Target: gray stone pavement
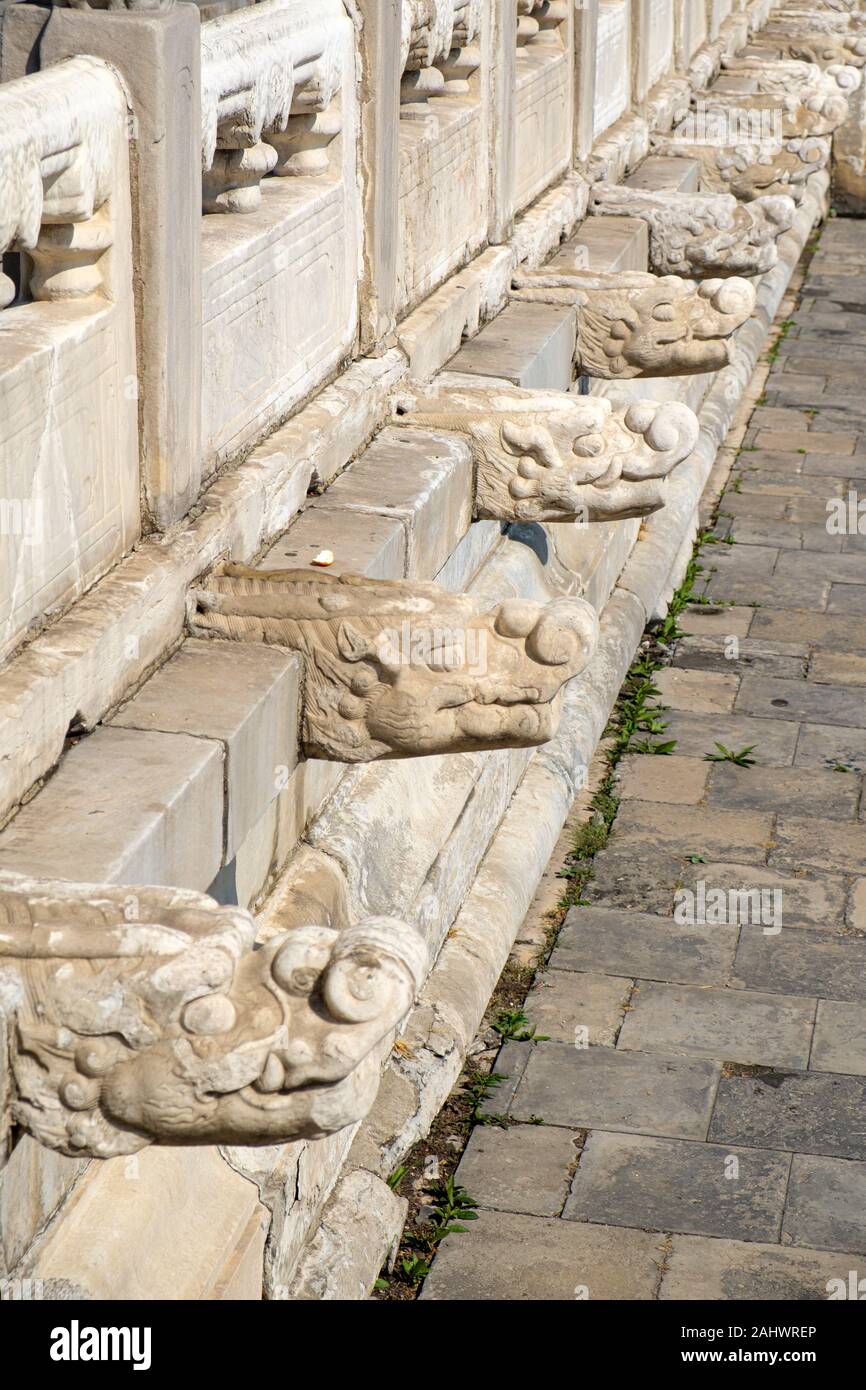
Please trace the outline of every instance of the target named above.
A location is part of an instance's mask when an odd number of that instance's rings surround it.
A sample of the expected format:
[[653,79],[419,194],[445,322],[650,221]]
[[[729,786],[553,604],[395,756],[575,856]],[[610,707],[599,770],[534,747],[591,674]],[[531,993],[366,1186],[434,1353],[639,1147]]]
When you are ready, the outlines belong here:
[[[494,1070],[506,1076],[494,1103],[510,1124],[476,1126],[456,1174],[480,1208],[470,1233],[445,1240],[421,1296],[436,1299],[826,1299],[828,1280],[866,1273],[866,431],[866,233],[861,222],[829,222],[722,499],[717,533],[734,541],[703,548],[701,586],[708,603],[687,610],[672,665],[657,679],[676,749],[671,756],[629,755],[618,766],[619,811],[582,906],[572,907],[547,967],[538,976],[525,1010],[547,1042],[504,1044]],[[754,765],[706,761],[719,742],[736,754],[751,744]]]

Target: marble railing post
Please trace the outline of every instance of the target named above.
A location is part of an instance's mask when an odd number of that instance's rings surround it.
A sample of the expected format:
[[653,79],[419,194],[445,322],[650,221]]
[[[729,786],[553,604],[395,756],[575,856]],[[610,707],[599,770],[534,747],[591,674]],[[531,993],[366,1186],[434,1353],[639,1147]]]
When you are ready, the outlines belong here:
[[574,64],[574,155],[577,163],[587,159],[592,148],[593,136],[595,92],[596,50],[598,38],[598,12],[599,0],[585,0],[575,11],[574,36],[575,49]]
[[95,54],[116,66],[130,89],[133,111],[130,152],[133,174],[134,242],[140,443],[145,528],[165,529],[188,511],[199,491],[201,476],[200,86],[199,81],[200,27],[197,6],[183,4],[160,10],[108,10],[53,8],[42,33],[39,51],[43,68],[77,53]]
[[402,63],[401,40],[402,0],[357,0],[362,22],[359,40],[361,60],[361,145],[360,158],[365,227],[364,246],[364,269],[360,306],[360,349],[367,351],[388,336],[396,322],[398,252],[399,248],[399,124]]

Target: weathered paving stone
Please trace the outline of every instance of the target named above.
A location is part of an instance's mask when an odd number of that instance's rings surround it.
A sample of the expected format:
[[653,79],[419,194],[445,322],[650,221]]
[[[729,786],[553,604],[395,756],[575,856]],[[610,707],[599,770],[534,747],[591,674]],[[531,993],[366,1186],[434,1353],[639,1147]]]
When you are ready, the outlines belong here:
[[657,757],[637,754],[624,757],[617,766],[617,789],[619,798],[678,804],[697,804],[703,797],[711,765],[701,760],[672,756]]
[[862,825],[849,825],[825,819],[784,815],[779,817],[775,834],[776,846],[770,853],[770,863],[774,865],[810,865],[852,873],[866,873],[866,834]]
[[866,932],[866,878],[861,878],[852,885],[848,910],[848,923],[851,928],[859,932]]
[[732,635],[742,638],[749,632],[754,613],[753,609],[746,607],[714,607],[710,605],[694,605],[685,609],[677,618],[677,625],[684,634],[700,636],[724,636]]
[[492,1088],[481,1105],[481,1113],[487,1117],[506,1115],[528,1061],[531,1049],[527,1044],[508,1041],[504,1043],[497,1054],[493,1070],[499,1084]]
[[866,728],[866,700],[862,690],[855,687],[819,685],[801,680],[788,680],[748,673],[743,678],[736,700],[735,712],[767,719],[771,718]]
[[827,606],[827,612],[834,615],[846,615],[859,616],[862,620],[866,610],[866,585],[849,583],[843,584],[831,584]]
[[863,1118],[866,1101],[866,1079],[826,1074],[776,1071],[757,1076],[739,1075],[723,1076],[719,1085],[709,1136],[711,1142],[825,1155],[862,1160],[866,1157],[866,1125]]
[[[783,1224],[782,1241],[787,1244],[866,1254],[866,1163],[810,1155],[794,1154]],[[848,1271],[838,1270],[839,1277],[844,1277]]]
[[606,1300],[636,1301],[652,1299],[663,1259],[663,1242],[658,1234],[488,1211],[483,1211],[469,1235],[444,1241],[424,1286],[421,1300],[569,1301],[574,1305],[575,1299]]
[[720,504],[720,516],[746,517],[756,519],[766,519],[782,520],[785,515],[786,501],[784,497],[739,493],[729,488],[725,493]]
[[[754,467],[767,472],[779,473],[785,476],[797,475],[802,471],[803,454],[771,450],[757,450],[753,448],[741,451],[734,464],[736,470]],[[771,410],[773,414],[796,415],[799,419],[803,418],[802,410],[776,409]]]
[[589,1046],[614,1046],[632,988],[632,979],[592,973],[580,973],[559,969],[547,969],[539,974],[524,1006],[528,1018],[539,1034],[556,1041],[574,1044],[581,1029]]
[[856,433],[841,433],[827,434],[818,441],[812,433],[804,429],[791,431],[763,430],[759,431],[756,441],[759,448],[787,452],[795,452],[800,449],[805,449],[810,452],[843,456],[853,454],[857,441]]
[[[730,574],[742,579],[766,579],[773,575],[780,553],[777,548],[757,545],[739,547],[735,546],[715,545],[701,551],[700,562],[705,572],[714,572],[718,574]],[[782,487],[778,482],[769,490],[768,495],[781,495]],[[734,497],[745,495],[746,481],[745,477],[741,479],[742,493],[734,493]],[[752,487],[751,492],[757,493],[759,489]]]
[[866,655],[854,653],[824,652],[819,651],[815,653],[810,663],[808,679],[816,683],[836,685],[859,685],[866,686]]
[[807,644],[765,642],[747,637],[736,639],[736,646],[731,640],[733,633],[722,637],[691,636],[680,639],[677,644],[673,665],[699,671],[731,671],[743,675],[754,672],[767,676],[795,679],[803,677],[808,657]]
[[684,866],[680,885],[694,890],[701,880],[707,889],[716,887],[743,892],[779,893],[779,897],[766,900],[775,912],[775,903],[779,904],[783,926],[825,929],[844,926],[848,879],[841,876],[813,872],[807,875],[803,870],[786,873],[761,865],[746,865],[716,861],[709,862]]
[[777,935],[766,934],[761,927],[743,926],[733,970],[732,983],[744,988],[786,994],[801,994],[845,1001],[866,1000],[866,940],[856,937],[845,937],[811,930],[783,931]]
[[650,855],[637,852],[627,839],[603,849],[593,860],[593,876],[586,887],[584,896],[595,905],[625,911],[656,913],[665,916],[671,913],[674,893],[683,880],[684,861],[681,855],[656,850]]
[[821,999],[818,1005],[810,1064],[810,1070],[862,1076],[866,1076],[866,1004]]
[[659,1294],[659,1300],[756,1301],[823,1301],[827,1299],[829,1281],[840,1276],[840,1256],[826,1252],[788,1248],[775,1245],[691,1236],[675,1235],[666,1262],[666,1268]]
[[757,765],[790,766],[794,760],[798,730],[793,723],[752,718],[738,714],[708,717],[673,711],[666,715],[667,727],[663,736],[665,740],[676,739],[675,753],[679,755],[700,758],[716,752],[715,743],[720,742],[734,752],[752,744]]
[[[832,584],[853,584],[862,586],[866,581],[866,557],[854,554],[830,556],[823,556],[793,553],[789,551],[781,554],[777,564],[775,573],[782,577],[800,577],[807,580],[820,579],[829,579]],[[839,487],[840,493],[846,484],[840,483]]]
[[735,518],[730,524],[729,533],[738,544],[745,545],[769,543],[782,549],[809,552],[834,553],[843,550],[843,537],[829,534],[823,525],[812,523],[795,524],[789,520],[776,521],[752,522],[747,519]]
[[855,778],[845,779],[837,773],[815,769],[744,767],[725,762],[711,765],[706,800],[709,806],[771,811],[784,807],[838,820],[853,820],[856,816],[859,797],[859,788]]
[[803,1069],[807,1068],[816,1006],[816,1000],[732,990],[638,981],[617,1045],[620,1050],[653,1051]]
[[505,1129],[479,1125],[473,1131],[456,1173],[456,1179],[483,1207],[538,1216],[559,1216],[566,1198],[572,1168],[576,1161],[582,1134],[551,1126],[519,1125]]
[[755,611],[749,632],[752,637],[783,641],[801,641],[820,648],[830,648],[844,652],[853,651],[866,652],[866,610],[862,611],[859,618],[840,615],[820,614],[795,606],[777,611],[762,609]]
[[[593,1133],[588,1138],[562,1215],[567,1219],[761,1241],[778,1240],[790,1164],[789,1155],[749,1149],[731,1150],[727,1148],[652,1137]],[[732,1178],[731,1158],[738,1159],[738,1175]]]
[[659,672],[655,680],[661,701],[666,708],[707,714],[726,713],[733,709],[740,679],[732,672],[696,672],[670,667]]
[[739,934],[735,926],[678,925],[670,918],[592,907],[577,907],[570,909],[550,962],[559,969],[585,970],[672,982],[708,984],[724,984],[730,975]]
[[508,1112],[511,1118],[527,1122],[537,1117],[549,1124],[585,1129],[596,1127],[696,1139],[705,1139],[720,1069],[710,1061],[625,1052],[604,1048],[578,1048],[565,1044],[550,1042],[531,1045],[531,1053]]
[[800,729],[794,761],[796,766],[806,768],[822,768],[835,770],[835,775],[841,776],[846,775],[844,769],[854,773],[866,771],[866,731],[855,728],[804,723]]
[[712,856],[728,855],[744,862],[765,862],[772,829],[772,816],[752,812],[743,813],[697,807],[665,807],[663,812],[649,803],[629,802],[621,806],[614,825],[612,840],[626,839],[635,844],[649,844],[670,851],[678,850],[685,856],[700,853]]
[[735,574],[719,572],[709,574],[703,591],[715,602],[722,601],[745,605],[751,604],[763,608],[791,608],[796,604],[803,608],[820,612],[826,609],[832,586],[829,581],[817,579],[776,578],[775,574],[765,579],[742,577]]

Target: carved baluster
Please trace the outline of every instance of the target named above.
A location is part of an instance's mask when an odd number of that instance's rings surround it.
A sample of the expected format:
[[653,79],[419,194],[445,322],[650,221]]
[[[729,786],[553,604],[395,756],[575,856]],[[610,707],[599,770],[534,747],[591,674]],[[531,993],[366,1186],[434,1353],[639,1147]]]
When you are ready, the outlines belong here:
[[17,295],[17,289],[14,281],[2,270],[2,261],[0,261],[0,310],[10,305],[15,299]]
[[329,167],[329,147],[342,130],[342,117],[339,107],[335,106],[319,112],[311,111],[290,115],[285,131],[268,131],[268,141],[276,149],[277,159],[273,172],[276,176],[318,176],[327,172]]
[[517,37],[518,51],[538,36],[540,29],[538,19],[534,16],[535,0],[518,0],[517,8],[518,12],[517,31]]
[[203,210],[208,213],[248,213],[256,211],[261,206],[261,180],[274,169],[277,162],[277,151],[269,144],[253,138],[242,127],[228,126],[218,128],[217,146],[212,165],[203,173]]
[[28,253],[33,262],[30,286],[34,299],[40,301],[59,301],[82,298],[101,292],[104,286],[99,261],[113,243],[111,224],[106,211],[102,210],[86,221],[65,223],[47,223],[42,226],[36,245]]
[[436,64],[445,79],[443,95],[464,95],[470,92],[470,80],[482,63],[481,49],[472,41],[477,37],[480,17],[478,10],[472,0],[462,3],[456,0],[457,8],[450,52]]

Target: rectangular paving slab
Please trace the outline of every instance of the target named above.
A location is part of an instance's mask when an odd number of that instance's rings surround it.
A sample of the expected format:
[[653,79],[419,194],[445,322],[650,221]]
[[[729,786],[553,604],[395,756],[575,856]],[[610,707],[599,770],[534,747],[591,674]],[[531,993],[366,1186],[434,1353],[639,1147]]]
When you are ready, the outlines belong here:
[[662,1266],[664,1243],[658,1234],[506,1213],[482,1211],[470,1234],[450,1238],[443,1243],[421,1293],[421,1300],[573,1301],[577,1299],[631,1301],[652,1299]]
[[782,641],[803,641],[813,646],[829,648],[844,652],[851,651],[866,652],[866,611],[857,616],[821,614],[794,605],[787,609],[759,609],[755,611],[749,631],[750,636]]
[[783,1247],[779,1245],[675,1234],[666,1261],[666,1268],[659,1293],[659,1300],[695,1301],[700,1300],[714,1301],[764,1300],[771,1301],[826,1301],[831,1280],[847,1276],[847,1258],[836,1253]]
[[712,764],[707,787],[706,801],[707,805],[733,809],[773,811],[783,808],[808,810],[816,815],[830,819],[852,820],[856,817],[859,798],[859,787],[856,779],[825,769],[742,767],[727,761]]
[[724,984],[732,968],[739,930],[734,926],[681,926],[668,917],[596,907],[575,907],[570,910],[551,958],[551,965],[567,970],[585,970],[665,981],[707,984]]
[[866,771],[866,731],[856,728],[804,723],[800,729],[794,761],[797,767],[830,769],[840,775]]
[[[726,920],[766,925],[815,928],[823,931],[844,926],[848,880],[841,876],[801,871],[786,872],[760,865],[743,865],[730,862],[709,860],[705,863],[682,866],[681,886],[697,894],[700,882],[704,883],[704,901],[711,889],[723,888],[728,893],[730,915]],[[758,911],[743,899],[743,894],[753,894],[762,893]],[[737,893],[745,908],[735,910],[730,898],[732,892]],[[673,906],[684,901],[680,891]]]
[[597,1127],[689,1138],[705,1138],[720,1069],[709,1061],[668,1057],[657,1054],[626,1053],[602,1047],[582,1049],[550,1041],[533,1046],[524,1071],[508,1113],[514,1119],[525,1122],[539,1118],[549,1124],[585,1129]]
[[765,861],[772,830],[771,815],[752,812],[745,813],[699,807],[655,806],[651,803],[628,802],[621,806],[614,824],[613,843],[625,839],[636,845],[649,845],[684,854],[724,855],[744,862]]
[[733,969],[732,982],[745,988],[784,994],[801,994],[845,1001],[866,1000],[866,939],[807,930],[788,931],[784,929],[778,935],[768,935],[759,927],[743,926]]
[[684,637],[677,642],[674,665],[696,670],[731,672],[742,675],[754,672],[764,675],[795,679],[804,677],[809,650],[807,644],[787,643],[776,643],[745,637],[732,642],[733,633],[724,636],[706,637],[696,636]]
[[790,1164],[789,1155],[751,1149],[732,1150],[726,1147],[640,1136],[595,1132],[588,1137],[563,1213],[565,1219],[761,1241],[778,1240]]
[[743,675],[735,703],[735,712],[757,717],[861,727],[866,727],[866,698],[862,689],[838,685],[819,685],[803,680],[790,680],[756,674]]
[[526,1014],[538,1033],[552,1040],[574,1044],[577,1038],[584,1038],[590,1046],[613,1046],[632,990],[632,979],[593,973],[585,974],[569,970],[547,969],[539,973],[524,1005]]
[[566,1198],[571,1174],[583,1141],[583,1134],[552,1126],[517,1125],[506,1128],[478,1125],[474,1129],[456,1172],[456,1180],[482,1207],[541,1216],[559,1216]]
[[724,1076],[720,1082],[709,1134],[710,1142],[811,1153],[862,1160],[866,1158],[866,1079],[835,1075],[787,1071],[770,1071],[759,1076],[741,1075]]
[[729,749],[736,752],[751,744],[756,763],[771,766],[785,766],[793,764],[798,732],[796,726],[784,721],[761,720],[742,715],[720,715],[710,718],[672,711],[664,716],[668,726],[663,735],[664,740],[676,739],[676,754],[701,758],[718,751],[714,745],[719,741]]
[[[794,1154],[783,1224],[783,1242],[796,1245],[866,1254],[866,1163],[804,1154]],[[841,1278],[848,1272],[839,1270]]]
[[778,820],[775,836],[776,844],[770,855],[770,863],[774,865],[799,867],[809,865],[851,873],[866,873],[866,828],[861,824],[849,824],[827,819],[782,815]]
[[866,1076],[866,1003],[834,1000],[820,1000],[818,1006],[810,1064],[810,1070]]
[[616,1046],[621,1050],[654,1051],[801,1069],[807,1068],[817,1000],[763,993],[638,981]]

